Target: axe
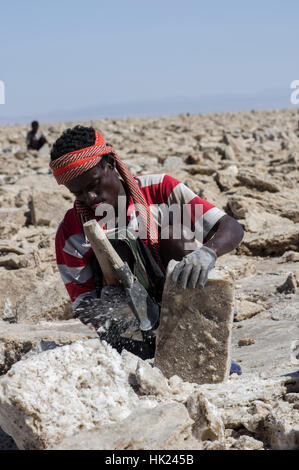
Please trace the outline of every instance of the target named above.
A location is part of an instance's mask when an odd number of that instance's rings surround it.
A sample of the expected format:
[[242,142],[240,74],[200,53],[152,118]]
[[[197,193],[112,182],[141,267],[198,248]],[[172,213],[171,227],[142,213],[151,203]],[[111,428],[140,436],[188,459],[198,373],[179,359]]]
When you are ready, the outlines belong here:
[[108,239],[104,231],[94,218],[83,225],[85,234],[89,241],[101,268],[103,275],[108,286],[123,286],[128,304],[138,321],[140,326],[140,330],[145,332],[154,328],[158,321],[159,317],[159,305],[151,298],[146,290],[132,273],[127,263],[122,260]]

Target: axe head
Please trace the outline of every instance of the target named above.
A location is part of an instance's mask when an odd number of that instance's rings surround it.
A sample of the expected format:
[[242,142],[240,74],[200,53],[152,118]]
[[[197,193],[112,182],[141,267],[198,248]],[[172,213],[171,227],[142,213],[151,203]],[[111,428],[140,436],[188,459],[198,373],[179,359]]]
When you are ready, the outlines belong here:
[[127,301],[133,312],[139,322],[140,330],[143,331],[148,331],[154,329],[158,326],[160,308],[158,304],[152,299],[146,290],[132,273],[127,263],[116,271],[116,275],[125,289]]

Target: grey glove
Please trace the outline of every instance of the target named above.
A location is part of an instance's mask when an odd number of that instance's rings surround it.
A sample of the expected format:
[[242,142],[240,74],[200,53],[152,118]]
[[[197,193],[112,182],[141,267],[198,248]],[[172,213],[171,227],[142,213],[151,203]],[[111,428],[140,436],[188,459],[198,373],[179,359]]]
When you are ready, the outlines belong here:
[[216,253],[213,249],[203,246],[193,252],[185,256],[175,267],[172,274],[172,280],[178,283],[181,288],[185,289],[186,287],[190,288],[194,288],[197,286],[203,288],[207,280],[209,271],[214,267],[217,257]]

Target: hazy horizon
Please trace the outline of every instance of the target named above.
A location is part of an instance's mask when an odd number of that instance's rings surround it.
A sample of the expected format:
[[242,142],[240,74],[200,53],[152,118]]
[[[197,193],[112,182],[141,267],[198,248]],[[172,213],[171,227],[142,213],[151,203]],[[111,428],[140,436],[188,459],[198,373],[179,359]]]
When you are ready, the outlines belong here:
[[137,117],[153,117],[167,115],[174,115],[182,113],[199,114],[221,113],[254,111],[267,111],[279,109],[299,108],[286,101],[289,95],[289,90],[284,93],[279,90],[279,92],[254,94],[246,96],[234,95],[226,95],[199,97],[190,98],[182,97],[167,97],[160,99],[145,101],[110,103],[103,103],[90,107],[75,109],[58,109],[43,113],[38,113],[12,117],[0,116],[0,125],[27,124],[29,125],[32,120],[37,120],[42,123],[46,123],[68,121],[93,120],[106,118],[111,119]]

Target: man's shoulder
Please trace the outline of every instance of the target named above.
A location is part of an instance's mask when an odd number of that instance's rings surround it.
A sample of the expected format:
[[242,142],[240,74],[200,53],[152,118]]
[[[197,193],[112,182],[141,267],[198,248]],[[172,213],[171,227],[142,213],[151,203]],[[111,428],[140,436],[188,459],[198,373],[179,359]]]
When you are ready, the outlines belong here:
[[135,177],[142,192],[144,196],[148,203],[153,204],[160,203],[164,203],[168,201],[169,196],[176,186],[180,184],[180,181],[164,173],[160,174],[152,174],[142,175]]
[[138,183],[140,188],[153,187],[157,186],[164,187],[174,187],[182,182],[173,177],[164,173],[160,173],[162,174],[151,174],[139,175],[134,178],[138,181]]
[[159,184],[162,184],[165,176],[165,174],[147,174],[143,175],[139,175],[134,178],[137,180],[137,181],[140,188],[150,187],[151,186]]
[[56,239],[58,238],[62,238],[66,239],[67,238],[73,234],[82,232],[82,227],[79,219],[76,212],[75,208],[73,207],[67,211],[63,219],[58,226],[56,234]]

